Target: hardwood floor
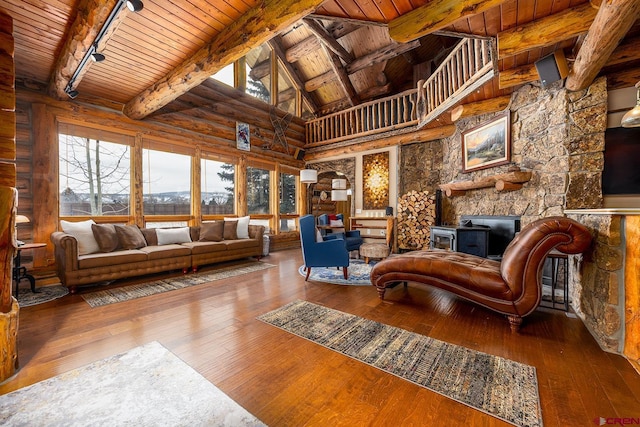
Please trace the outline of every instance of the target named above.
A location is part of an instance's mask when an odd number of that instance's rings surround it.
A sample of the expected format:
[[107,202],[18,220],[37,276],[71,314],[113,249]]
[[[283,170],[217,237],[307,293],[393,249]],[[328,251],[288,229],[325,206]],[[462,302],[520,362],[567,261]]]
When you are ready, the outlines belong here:
[[297,299],[302,299],[481,351],[536,366],[544,424],[548,426],[589,426],[595,418],[640,417],[640,377],[624,358],[603,352],[580,321],[557,311],[542,309],[527,317],[520,333],[512,334],[504,317],[440,291],[410,284],[407,292],[401,286],[387,292],[386,300],[381,302],[374,287],[332,285],[306,281],[296,271],[302,262],[299,248],[273,253],[262,260],[277,266],[259,272],[180,290],[92,309],[79,295],[71,295],[47,304],[23,308],[20,313],[19,350],[21,369],[14,378],[0,385],[0,395],[154,340],[159,342],[199,372],[233,399],[270,426],[332,426],[395,425],[500,426],[508,424],[408,382],[256,320],[256,316]]

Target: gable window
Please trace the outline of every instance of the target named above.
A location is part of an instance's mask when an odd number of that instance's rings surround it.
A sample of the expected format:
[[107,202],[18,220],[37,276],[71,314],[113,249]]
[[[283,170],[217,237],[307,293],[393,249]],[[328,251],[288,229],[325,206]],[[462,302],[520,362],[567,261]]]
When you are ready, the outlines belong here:
[[231,159],[225,159],[221,158],[215,159],[203,158],[201,161],[201,183],[202,213],[203,217],[210,215],[224,215],[235,214],[235,165]]
[[255,97],[269,104],[271,103],[271,51],[267,43],[253,49],[245,56],[246,75],[245,86],[246,93]]
[[129,216],[130,196],[130,177],[131,165],[129,145],[132,141],[132,137],[107,131],[60,123],[59,128],[59,213],[61,217],[70,216]]
[[210,77],[221,82],[228,85],[228,86],[235,87],[235,64],[231,63],[226,66]]
[[297,114],[297,91],[290,77],[282,65],[280,61],[278,61],[278,88],[277,107],[282,110],[292,114]]
[[190,215],[191,209],[191,156],[181,152],[171,152],[169,147],[164,147],[160,144],[153,144],[155,149],[143,148],[143,207],[144,215],[166,216],[185,215]]

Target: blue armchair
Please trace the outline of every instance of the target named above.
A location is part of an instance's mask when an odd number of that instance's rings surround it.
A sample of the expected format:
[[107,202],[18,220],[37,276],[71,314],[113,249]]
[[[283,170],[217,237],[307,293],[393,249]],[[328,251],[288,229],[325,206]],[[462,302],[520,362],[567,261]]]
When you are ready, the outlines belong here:
[[305,280],[306,282],[310,275],[312,267],[342,267],[345,280],[348,278],[349,254],[346,247],[346,243],[344,239],[336,239],[316,242],[316,229],[315,218],[311,215],[307,215],[300,218],[299,222],[300,226],[300,236],[304,263],[307,272]]
[[[337,239],[344,239],[346,242],[347,249],[350,253],[350,251],[359,250],[360,246],[363,244],[363,240],[358,229],[353,231],[351,231],[332,233],[323,233],[324,240]],[[318,225],[330,225],[328,214],[318,215]],[[344,218],[342,214],[337,214],[338,219],[344,222]]]

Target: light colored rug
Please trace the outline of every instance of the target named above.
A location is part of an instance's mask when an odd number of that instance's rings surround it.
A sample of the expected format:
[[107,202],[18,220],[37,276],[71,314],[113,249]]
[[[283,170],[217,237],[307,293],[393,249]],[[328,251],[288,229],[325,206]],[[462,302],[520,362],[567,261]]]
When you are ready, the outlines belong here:
[[[348,280],[344,279],[342,268],[338,269],[335,267],[313,267],[308,281],[315,281],[334,284],[362,286],[366,285],[371,286],[370,275],[373,264],[367,264],[362,260],[355,260],[351,259],[348,268]],[[304,269],[304,265],[301,265],[298,270],[299,274],[306,278],[306,272]]]
[[68,427],[107,426],[264,426],[261,422],[159,343],[151,343],[15,391],[0,397],[0,425],[15,426],[64,426]]
[[223,279],[251,273],[274,267],[275,265],[257,261],[251,261],[246,263],[224,267],[208,272],[190,274],[139,284],[129,285],[121,287],[92,292],[81,295],[86,302],[92,307],[96,307],[143,297],[174,290],[181,289]]
[[61,285],[56,285],[52,286],[45,286],[36,288],[37,292],[35,293],[31,292],[30,287],[20,287],[18,290],[18,295],[17,299],[20,307],[26,307],[44,303],[63,297],[69,293],[68,288]]
[[304,301],[296,301],[257,318],[289,332],[404,379],[517,426],[542,426],[536,371],[534,367],[489,354],[479,352],[349,314]]

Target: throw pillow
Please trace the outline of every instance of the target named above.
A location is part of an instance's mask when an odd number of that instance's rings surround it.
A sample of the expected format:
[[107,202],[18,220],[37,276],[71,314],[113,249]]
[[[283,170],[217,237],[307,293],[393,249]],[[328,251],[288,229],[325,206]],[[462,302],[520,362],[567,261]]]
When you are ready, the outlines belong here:
[[154,246],[158,245],[156,230],[155,228],[142,228],[141,231],[146,241],[148,247],[149,246]]
[[119,242],[121,247],[125,249],[136,249],[147,246],[144,236],[137,225],[125,225],[127,226],[116,225],[115,227]]
[[237,234],[237,220],[231,220],[233,221],[225,220],[224,223],[224,227],[223,236],[224,240],[234,240],[238,239]]
[[160,228],[156,229],[156,232],[158,241],[158,245],[175,244],[191,242],[189,227],[182,227],[180,228],[176,228],[164,229]]
[[236,231],[237,239],[249,239],[248,228],[250,217],[245,215],[244,217],[234,218],[224,218],[225,221],[237,221],[237,227]]
[[209,241],[218,242],[223,240],[224,236],[224,221],[215,221],[211,222],[206,222],[201,224],[200,231],[200,241]]
[[63,232],[70,234],[76,238],[78,245],[78,251],[79,255],[84,255],[98,252],[100,251],[100,247],[94,236],[91,226],[96,223],[92,220],[76,222],[72,222],[61,220],[60,223]]
[[330,220],[330,226],[335,227],[343,227],[344,225],[342,220],[338,219],[336,220]]
[[112,252],[120,247],[118,236],[116,232],[114,224],[92,224],[91,226],[93,234],[99,246],[101,252]]

